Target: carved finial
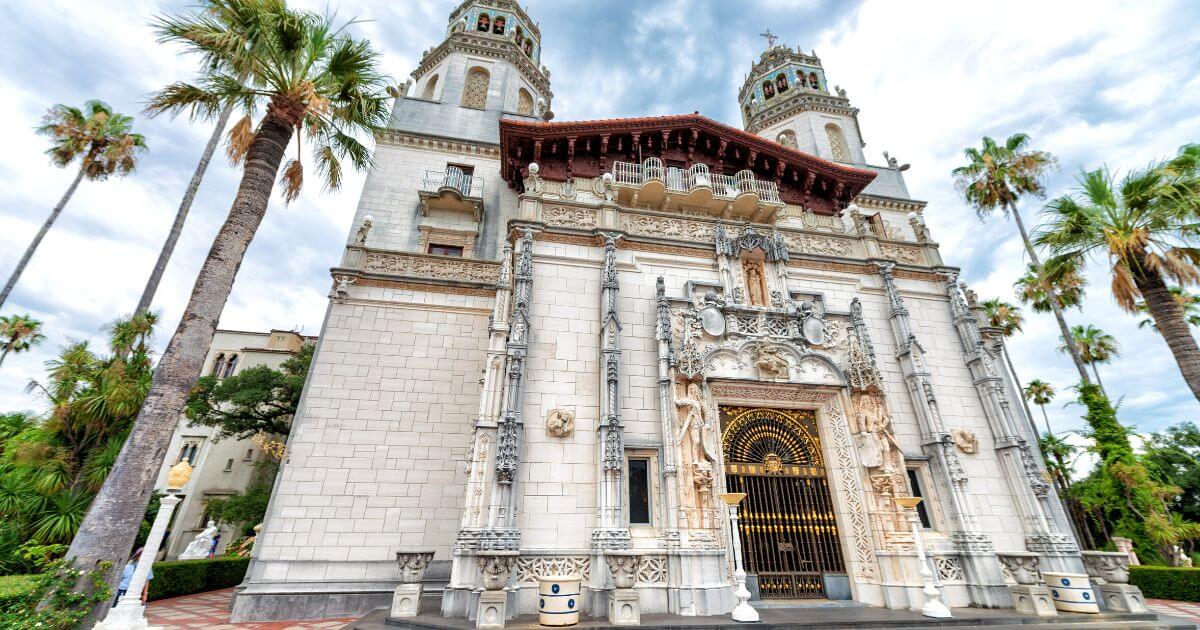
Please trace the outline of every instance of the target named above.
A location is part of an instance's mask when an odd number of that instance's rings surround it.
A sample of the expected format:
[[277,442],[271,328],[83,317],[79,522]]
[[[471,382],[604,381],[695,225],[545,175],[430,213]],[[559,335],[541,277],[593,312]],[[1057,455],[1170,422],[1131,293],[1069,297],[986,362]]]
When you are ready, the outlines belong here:
[[768,42],[768,48],[773,48],[778,37],[771,33],[769,29],[765,30],[767,31],[760,33],[760,36],[766,38]]

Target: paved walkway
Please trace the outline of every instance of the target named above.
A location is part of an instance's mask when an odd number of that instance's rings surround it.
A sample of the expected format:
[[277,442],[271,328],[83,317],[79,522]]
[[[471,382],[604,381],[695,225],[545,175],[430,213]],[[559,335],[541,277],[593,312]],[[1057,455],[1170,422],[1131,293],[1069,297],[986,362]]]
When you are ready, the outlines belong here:
[[1200,604],[1196,603],[1157,599],[1146,599],[1147,605],[1156,612],[1184,619],[1194,623],[1200,624]]
[[229,588],[210,592],[150,602],[147,607],[147,617],[151,626],[160,626],[165,630],[203,629],[210,630],[328,630],[340,628],[354,619],[334,619],[322,621],[230,623],[229,619],[233,589]]

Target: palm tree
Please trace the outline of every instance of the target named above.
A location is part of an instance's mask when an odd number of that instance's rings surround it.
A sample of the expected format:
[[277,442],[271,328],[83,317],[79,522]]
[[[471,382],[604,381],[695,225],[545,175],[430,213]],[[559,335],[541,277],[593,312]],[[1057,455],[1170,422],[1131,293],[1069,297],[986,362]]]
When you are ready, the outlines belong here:
[[[1042,265],[1026,230],[1016,204],[1023,195],[1044,196],[1043,176],[1056,165],[1054,157],[1047,152],[1028,149],[1029,136],[1019,133],[1010,136],[1002,146],[986,135],[982,140],[982,149],[970,147],[963,150],[968,163],[952,171],[964,199],[973,208],[981,219],[997,211],[1013,218],[1033,267],[1040,272]],[[1053,285],[1045,288],[1051,298],[1049,304],[1057,319],[1062,337],[1069,339],[1069,330]],[[1077,349],[1071,347],[1071,354],[1083,383],[1090,383],[1086,369]]]
[[[244,55],[255,49],[264,25],[259,18],[265,13],[261,9],[274,2],[270,0],[259,2],[208,0],[202,3],[209,19],[202,23],[185,23],[167,20],[159,25],[173,37],[193,39],[213,44],[212,36],[235,37],[242,41],[241,49]],[[178,240],[196,194],[234,108],[235,103],[227,103],[220,109],[215,125],[181,201],[171,228],[135,310],[136,316],[149,310]],[[202,50],[201,62],[206,65],[226,63],[225,55],[218,55]],[[245,120],[244,133],[249,130],[249,120]],[[220,50],[233,50],[227,45]]]
[[[1190,326],[1200,326],[1200,296],[1186,291],[1181,287],[1173,286],[1169,288],[1172,297],[1181,305],[1185,318]],[[1157,332],[1158,328],[1151,317],[1144,317],[1138,324],[1139,329],[1148,327]],[[1144,300],[1140,300],[1136,305],[1137,312],[1149,315],[1149,308]]]
[[[1079,348],[1084,361],[1092,367],[1098,384],[1103,391],[1104,389],[1098,370],[1098,364],[1107,362],[1120,355],[1119,345],[1113,336],[1090,324],[1085,326],[1079,325],[1073,326],[1071,330],[1072,339],[1075,347]],[[1059,352],[1067,352],[1066,342],[1059,344]]]
[[[982,306],[990,326],[999,330],[1005,340],[1013,336],[1022,329],[1023,317],[1019,308],[1009,303],[993,298],[983,302]],[[1016,372],[1015,367],[1007,350],[1007,343],[1002,343],[1000,347],[1005,363],[1014,381],[1019,387],[1020,380]],[[1029,419],[1035,436],[1039,433],[1033,421],[1031,412],[1026,401],[1022,398],[1022,404]]]
[[1200,349],[1190,331],[1184,308],[1169,290],[1168,281],[1182,287],[1200,282],[1200,251],[1197,247],[1197,212],[1200,208],[1200,145],[1188,145],[1174,159],[1127,173],[1118,183],[1106,167],[1080,174],[1076,192],[1053,200],[1046,208],[1046,221],[1036,240],[1051,250],[1052,256],[1047,265],[1047,277],[1055,277],[1063,267],[1078,267],[1088,256],[1106,261],[1112,277],[1111,290],[1119,306],[1129,312],[1137,312],[1137,298],[1143,299],[1153,320],[1173,354],[1180,371],[1195,397],[1200,401]]
[[41,343],[45,338],[41,332],[42,322],[33,319],[26,315],[0,316],[0,366],[10,352],[18,353],[30,350],[33,346]]
[[1019,300],[1024,304],[1029,305],[1035,313],[1049,313],[1053,311],[1049,298],[1049,290],[1053,289],[1058,303],[1063,310],[1071,308],[1080,308],[1085,293],[1086,279],[1076,270],[1065,271],[1053,284],[1043,274],[1039,274],[1035,265],[1029,265],[1025,274],[1013,284]]
[[[316,169],[327,188],[336,189],[341,183],[343,159],[362,170],[370,166],[371,152],[359,139],[383,127],[387,120],[385,78],[377,71],[377,55],[368,42],[351,37],[345,30],[350,24],[335,25],[333,16],[288,9],[280,0],[224,0],[227,4],[255,12],[262,27],[258,44],[247,53],[244,40],[206,11],[157,19],[157,31],[164,41],[183,43],[188,49],[222,61],[203,65],[198,82],[171,84],[151,97],[148,110],[153,114],[189,112],[211,118],[231,103],[248,115],[234,127],[230,152],[244,164],[243,176],[226,220],[215,238],[178,325],[154,373],[151,388],[128,438],[67,553],[76,567],[93,567],[102,560],[116,563],[107,578],[112,585],[132,544],[149,499],[154,479],[188,395],[199,376],[215,328],[246,251],[264,217],[284,155],[294,135],[301,131],[313,152]],[[283,199],[289,202],[299,196],[304,174],[297,141],[297,155],[282,169]],[[267,107],[256,129],[251,126],[249,116],[262,104]],[[93,620],[108,604],[102,602],[92,613]]]
[[1052,435],[1052,433],[1045,406],[1051,402],[1056,394],[1056,392],[1052,385],[1040,379],[1034,379],[1029,382],[1023,391],[1024,398],[1039,406],[1043,414],[1047,435]]
[[1060,484],[1060,488],[1064,490],[1070,487],[1072,483],[1071,476],[1071,464],[1079,449],[1064,439],[1049,432],[1040,437],[1039,442],[1042,452],[1046,454],[1046,462],[1050,473]]
[[26,249],[0,293],[0,308],[4,304],[38,246],[54,223],[83,179],[102,181],[113,175],[124,176],[135,169],[137,157],[147,146],[142,135],[132,132],[133,118],[115,112],[106,104],[98,100],[89,100],[82,109],[60,104],[50,109],[37,132],[52,138],[52,146],[47,151],[53,163],[60,167],[66,167],[78,158],[80,163],[76,176]]

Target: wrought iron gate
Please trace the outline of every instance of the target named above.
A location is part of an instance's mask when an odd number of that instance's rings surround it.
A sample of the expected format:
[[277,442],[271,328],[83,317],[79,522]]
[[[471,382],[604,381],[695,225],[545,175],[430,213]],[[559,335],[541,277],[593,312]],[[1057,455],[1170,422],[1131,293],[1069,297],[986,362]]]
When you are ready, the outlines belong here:
[[728,491],[748,494],[739,509],[739,528],[747,574],[757,574],[762,599],[820,598],[825,596],[823,574],[845,572],[836,523],[817,435],[814,412],[756,408],[722,407],[722,441]]

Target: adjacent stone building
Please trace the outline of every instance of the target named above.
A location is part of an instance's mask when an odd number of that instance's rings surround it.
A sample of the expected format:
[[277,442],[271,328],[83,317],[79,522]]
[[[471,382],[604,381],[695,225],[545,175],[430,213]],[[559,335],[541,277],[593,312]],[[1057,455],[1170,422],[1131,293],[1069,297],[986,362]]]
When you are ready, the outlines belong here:
[[[166,493],[166,480],[170,468],[186,458],[194,470],[191,478],[180,494],[182,500],[175,510],[169,530],[160,552],[165,559],[176,559],[194,537],[205,529],[209,519],[205,505],[206,500],[230,496],[244,491],[264,472],[259,465],[271,459],[252,438],[241,440],[229,439],[217,440],[217,428],[191,424],[186,417],[180,417],[155,485],[155,491]],[[264,365],[276,369],[306,343],[315,342],[315,338],[304,336],[294,331],[274,330],[267,332],[252,332],[217,329],[205,363],[204,374],[223,379],[255,366]],[[228,543],[238,538],[242,533],[226,524],[221,524],[215,552],[221,555]]]
[[912,537],[894,496],[922,495],[920,517],[938,578],[951,606],[1011,606],[998,551],[1036,551],[1046,569],[1083,570],[1061,503],[1045,480],[1029,420],[1000,355],[1001,343],[924,224],[925,203],[909,197],[900,163],[868,164],[855,109],[841,88],[831,90],[818,57],[772,43],[753,66],[739,97],[744,131],[700,115],[552,122],[550,72],[540,65],[541,33],[517,3],[506,0],[467,0],[452,11],[445,40],[424,55],[384,131],[340,262],[332,271],[329,311],[254,562],[234,604],[235,620],[358,614],[389,603],[400,576],[396,552],[434,551],[424,588],[447,616],[473,617],[480,595],[480,552],[518,550],[508,592],[510,614],[537,610],[536,575],[568,572],[583,575],[582,610],[601,615],[612,587],[604,551],[637,551],[636,591],[642,611],[713,616],[734,607],[729,521],[718,495],[745,491],[739,530],[752,589],[759,598],[839,597],[897,609],[921,605],[921,584]]

